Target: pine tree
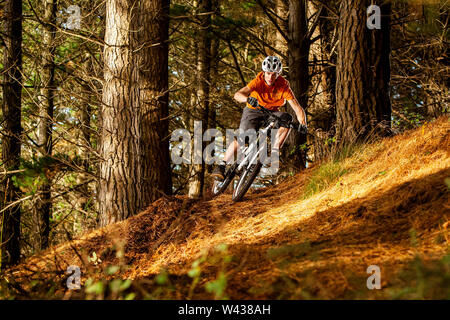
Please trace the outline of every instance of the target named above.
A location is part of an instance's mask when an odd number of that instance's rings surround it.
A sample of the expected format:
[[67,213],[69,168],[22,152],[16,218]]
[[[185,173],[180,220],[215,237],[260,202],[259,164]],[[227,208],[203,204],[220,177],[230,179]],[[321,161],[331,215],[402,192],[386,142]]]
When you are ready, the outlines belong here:
[[363,140],[373,133],[387,133],[390,127],[391,107],[389,92],[390,70],[390,3],[381,4],[382,1],[376,1],[381,9],[381,29],[369,29],[366,24],[367,18],[366,9],[373,1],[342,0],[340,10],[339,29],[338,33],[339,41],[338,48],[336,92],[337,106],[337,123],[336,128],[337,142],[339,147]]
[[[22,142],[21,141],[22,130],[21,121],[21,96],[22,86],[21,82],[22,60],[22,0],[7,0],[4,9],[5,20],[4,25],[4,39],[5,43],[4,52],[4,67],[2,71],[3,77],[3,101],[2,108],[4,121],[2,125],[2,160],[4,168],[7,172],[14,171],[19,168]],[[6,174],[3,178],[4,192],[3,199],[0,199],[1,222],[0,237],[0,269],[18,262],[20,258],[20,230],[21,208],[19,203],[17,203],[20,198],[20,189],[15,185],[13,180],[14,174]]]
[[106,5],[106,24],[104,58],[104,84],[101,111],[101,120],[99,153],[102,159],[99,169],[98,194],[99,210],[99,221],[101,226],[125,219],[137,213],[142,206],[142,192],[141,183],[139,138],[140,134],[139,119],[139,88],[137,82],[138,66],[134,63],[133,44],[133,19],[137,19],[138,7],[134,6],[135,1],[123,0],[107,0]]

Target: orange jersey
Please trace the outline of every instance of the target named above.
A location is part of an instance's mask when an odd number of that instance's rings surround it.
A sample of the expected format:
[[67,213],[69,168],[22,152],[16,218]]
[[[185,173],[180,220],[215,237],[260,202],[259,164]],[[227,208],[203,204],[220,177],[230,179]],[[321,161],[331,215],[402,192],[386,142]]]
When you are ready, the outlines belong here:
[[[247,86],[250,88],[251,92],[250,96],[256,98],[259,104],[270,110],[277,110],[285,104],[286,100],[291,100],[295,97],[291,89],[288,81],[279,75],[275,82],[272,86],[267,85],[264,79],[264,72],[260,72]],[[254,109],[254,108],[247,103],[247,107]]]

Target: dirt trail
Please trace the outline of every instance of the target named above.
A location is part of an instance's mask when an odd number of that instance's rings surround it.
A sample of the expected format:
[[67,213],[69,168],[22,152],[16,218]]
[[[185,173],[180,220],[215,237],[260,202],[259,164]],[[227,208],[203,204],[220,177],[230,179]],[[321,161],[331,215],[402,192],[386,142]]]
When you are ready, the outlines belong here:
[[[161,198],[143,212],[125,221],[99,229],[75,241],[63,244],[30,258],[12,271],[16,278],[25,277],[47,270],[51,272],[58,270],[61,277],[68,265],[81,265],[92,272],[113,265],[125,264],[129,266],[119,277],[138,280],[151,280],[165,267],[176,290],[167,297],[176,299],[195,298],[209,299],[215,297],[204,290],[204,284],[217,278],[219,272],[224,272],[227,280],[226,295],[232,299],[373,298],[390,298],[398,287],[414,287],[418,280],[404,280],[400,272],[419,257],[424,269],[449,253],[450,234],[448,229],[450,214],[449,188],[444,181],[450,176],[450,123],[448,117],[442,117],[436,121],[418,129],[366,146],[341,163],[346,173],[324,190],[304,198],[305,187],[316,172],[317,165],[273,187],[249,192],[242,203],[231,203],[231,195],[226,194],[210,200],[191,200],[181,196]],[[382,271],[382,287],[387,289],[369,291],[366,287],[368,265],[379,265]],[[192,279],[186,275],[194,261],[209,253],[209,258],[201,265],[202,276],[194,291],[188,292]],[[227,249],[219,254],[215,248],[222,243],[227,244]],[[100,260],[93,262],[87,259],[94,251]],[[231,256],[231,261],[223,262],[223,255]]]

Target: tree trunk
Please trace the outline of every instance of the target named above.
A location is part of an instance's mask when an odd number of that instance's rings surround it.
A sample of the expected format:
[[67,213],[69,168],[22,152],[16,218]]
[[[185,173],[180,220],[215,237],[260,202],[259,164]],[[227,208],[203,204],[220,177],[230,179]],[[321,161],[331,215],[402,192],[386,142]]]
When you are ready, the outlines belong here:
[[[292,89],[299,103],[306,111],[307,107],[308,97],[307,93],[309,82],[308,60],[309,52],[309,39],[306,39],[308,30],[307,22],[306,5],[307,0],[289,0],[289,25],[288,29],[289,67],[289,81]],[[302,169],[306,167],[306,152],[299,147],[306,143],[306,135],[299,135],[294,129],[286,140],[284,149],[289,155],[289,160],[294,167]],[[292,108],[288,108],[288,112],[296,119],[296,116]]]
[[[276,0],[276,13],[280,19],[277,19],[280,28],[286,36],[288,33],[288,23],[287,23],[289,11],[289,0]],[[276,34],[276,38],[275,47],[279,52],[281,52],[287,56],[288,51],[287,48],[287,44],[286,40],[281,33],[277,30]]]
[[[54,44],[55,34],[56,11],[57,7],[55,0],[46,0],[44,4],[43,46],[42,59],[41,87],[39,99],[39,119],[37,136],[39,148],[39,156],[44,159],[51,156],[53,144],[52,139],[52,129],[55,91],[54,76],[55,69],[54,56],[55,48]],[[51,202],[51,179],[47,174],[47,178],[39,188],[34,210],[35,214],[34,220],[36,231],[36,245],[37,249],[44,249],[48,247],[49,242]],[[45,172],[48,170],[44,167]]]
[[136,213],[164,194],[171,194],[172,190],[170,163],[168,126],[168,19],[169,1],[165,0],[142,1],[108,0],[105,39],[105,82],[103,96],[102,119],[101,155],[105,161],[101,164],[99,190],[100,216],[100,226],[128,218]]
[[340,11],[340,23],[338,35],[339,39],[338,49],[336,90],[337,108],[337,120],[336,133],[338,149],[358,141],[362,141],[367,138],[373,133],[388,133],[390,128],[391,108],[389,93],[390,69],[390,3],[380,5],[381,1],[375,1],[381,7],[381,29],[370,30],[366,25],[367,16],[366,12],[367,8],[373,1],[342,0]]
[[139,8],[139,17],[136,28],[137,46],[137,66],[139,73],[140,107],[139,106],[140,136],[141,185],[142,206],[147,206],[164,194],[168,195],[172,194],[172,185],[169,146],[169,117],[168,68],[168,38],[169,16],[169,0],[141,1]]
[[[211,20],[210,15],[199,15],[200,25],[200,29],[198,33],[198,44],[197,67],[197,80],[196,109],[194,113],[198,114],[198,118],[202,120],[202,126],[203,130],[207,130],[209,123],[209,94],[210,88],[211,46],[211,41],[210,34]],[[205,164],[203,160],[201,164],[193,164],[192,166],[193,176],[189,184],[189,190],[188,194],[190,198],[196,198],[201,196],[203,192],[205,172]],[[211,0],[200,0],[198,4],[198,13],[202,13],[211,12],[212,5]]]
[[[80,172],[77,177],[77,185],[80,185],[77,191],[77,200],[75,206],[78,212],[79,217],[78,221],[80,221],[82,230],[88,230],[87,217],[87,212],[88,213],[93,211],[92,194],[89,187],[89,181],[91,178],[88,173],[91,165],[91,160],[92,158],[90,148],[92,148],[91,137],[92,133],[91,124],[92,109],[91,105],[92,101],[87,98],[89,97],[93,97],[94,93],[89,85],[85,84],[83,86],[83,94],[87,97],[85,102],[84,102],[79,111],[79,118],[81,138],[81,144],[85,146],[80,148],[80,156],[82,160],[82,165],[84,172]],[[84,65],[85,75],[90,75],[94,71],[90,55]]]
[[99,225],[103,226],[125,219],[137,213],[142,206],[142,193],[140,163],[140,147],[139,143],[140,131],[137,114],[141,111],[138,107],[139,99],[139,94],[137,82],[137,65],[133,62],[132,32],[132,19],[136,19],[137,11],[134,1],[124,0],[106,0],[106,25],[104,55],[104,82],[101,111],[101,141],[99,153],[102,159],[99,170],[98,198],[99,206]]
[[[22,41],[22,0],[8,0],[4,7],[4,14],[5,18],[4,25],[4,68],[2,73],[4,78],[3,87],[3,101],[2,108],[4,121],[2,125],[2,160],[6,171],[17,170],[20,164],[21,142],[22,127],[21,126],[21,85],[22,51],[21,47]],[[20,223],[21,213],[20,204],[15,204],[0,214],[0,220],[1,224],[0,233],[0,269],[1,269],[18,262],[20,258]],[[19,188],[15,187],[12,180],[13,175],[8,175],[3,178],[4,188],[4,197],[0,201],[2,210],[6,206],[20,199],[20,192]]]
[[[211,39],[211,55],[210,78],[211,78],[210,85],[210,92],[209,96],[210,100],[209,110],[208,127],[212,128],[216,128],[218,126],[217,121],[217,114],[216,110],[217,106],[216,100],[220,92],[216,87],[217,79],[219,72],[219,60],[218,56],[220,41],[216,36]],[[217,0],[213,2],[213,9],[216,13],[218,9],[218,2]],[[212,172],[212,169],[215,164],[210,164],[212,165],[207,165],[208,172]],[[213,138],[210,143],[215,142],[215,138]],[[212,156],[215,156],[215,153],[213,149]]]
[[[332,53],[332,46],[335,41],[336,31],[336,26],[329,21],[328,17],[333,14],[321,4],[316,4],[310,0],[308,8],[310,17],[314,17],[318,16],[317,26],[311,36],[312,39],[316,39],[311,45],[310,51],[311,77],[311,100],[308,112],[310,116],[308,127],[311,140],[312,148],[310,152],[310,157],[315,161],[319,161],[327,157],[331,151],[331,143],[330,139],[333,135],[332,129],[335,122],[335,83],[336,79],[335,54]],[[331,1],[327,5],[335,5]],[[313,18],[311,24],[317,19]]]

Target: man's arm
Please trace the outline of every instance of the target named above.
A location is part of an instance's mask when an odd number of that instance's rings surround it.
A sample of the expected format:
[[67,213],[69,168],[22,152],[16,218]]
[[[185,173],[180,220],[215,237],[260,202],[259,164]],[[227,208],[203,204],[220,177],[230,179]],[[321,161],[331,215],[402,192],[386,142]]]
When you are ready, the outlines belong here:
[[242,88],[235,93],[234,98],[237,102],[243,103],[247,102],[247,99],[251,93],[251,89],[247,86],[246,86]]
[[296,114],[298,120],[300,124],[307,125],[306,120],[306,115],[304,110],[300,105],[296,99],[295,96],[292,100],[288,100],[289,103],[292,108]]

